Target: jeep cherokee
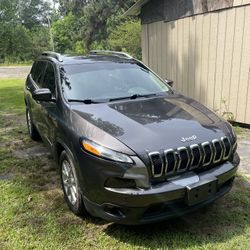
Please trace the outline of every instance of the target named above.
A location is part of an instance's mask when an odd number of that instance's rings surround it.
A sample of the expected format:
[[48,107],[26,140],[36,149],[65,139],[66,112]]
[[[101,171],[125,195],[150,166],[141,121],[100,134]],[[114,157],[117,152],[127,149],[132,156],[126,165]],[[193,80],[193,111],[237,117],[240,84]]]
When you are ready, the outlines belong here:
[[51,150],[60,168],[61,182],[66,202],[71,210],[77,215],[88,213],[106,220],[123,224],[142,224],[182,215],[205,205],[224,195],[231,189],[236,171],[240,160],[236,152],[237,144],[236,136],[230,124],[196,101],[180,94],[173,90],[168,82],[163,80],[141,62],[122,52],[102,51],[91,51],[88,56],[65,56],[52,52],[44,52],[34,63],[25,85],[24,96],[26,107],[27,125],[30,137],[35,140],[41,137]]

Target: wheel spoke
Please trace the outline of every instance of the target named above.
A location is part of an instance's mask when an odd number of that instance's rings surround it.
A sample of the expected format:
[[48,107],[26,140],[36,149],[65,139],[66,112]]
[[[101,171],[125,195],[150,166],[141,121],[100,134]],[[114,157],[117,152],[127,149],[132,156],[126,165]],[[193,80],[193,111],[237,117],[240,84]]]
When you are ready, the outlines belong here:
[[75,195],[76,195],[77,192],[76,187],[77,186],[72,186],[72,190]]
[[77,195],[78,197],[77,188],[77,183],[75,175],[72,167],[68,161],[66,160],[64,160],[62,164],[62,182],[64,187],[65,193],[69,201],[72,205],[75,205],[77,201]]

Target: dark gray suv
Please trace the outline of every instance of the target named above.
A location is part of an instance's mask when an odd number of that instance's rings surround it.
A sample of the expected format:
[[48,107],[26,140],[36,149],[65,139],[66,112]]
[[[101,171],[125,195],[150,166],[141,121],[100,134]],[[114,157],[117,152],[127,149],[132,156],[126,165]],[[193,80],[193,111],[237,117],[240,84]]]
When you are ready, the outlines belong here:
[[64,56],[51,52],[44,52],[34,63],[26,82],[24,94],[28,130],[32,139],[42,138],[51,150],[60,168],[62,186],[66,201],[73,212],[79,216],[87,212],[94,216],[100,217],[109,221],[126,224],[143,224],[185,214],[209,203],[222,196],[230,190],[240,161],[236,150],[237,146],[236,137],[231,125],[199,103],[174,91],[167,83],[139,61],[124,53],[108,51],[93,51],[87,56]]

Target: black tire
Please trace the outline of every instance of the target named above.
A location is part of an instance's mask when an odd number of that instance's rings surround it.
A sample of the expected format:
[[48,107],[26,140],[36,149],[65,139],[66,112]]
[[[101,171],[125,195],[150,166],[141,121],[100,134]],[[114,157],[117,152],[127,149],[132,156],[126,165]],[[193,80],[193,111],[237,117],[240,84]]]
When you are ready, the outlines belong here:
[[[63,151],[60,156],[59,163],[60,169],[61,183],[64,195],[65,201],[67,202],[68,206],[73,213],[78,216],[83,216],[87,214],[87,212],[84,203],[83,197],[79,187],[78,180],[74,164],[74,162],[70,155],[65,152],[67,151]],[[70,186],[70,183],[66,184],[65,178],[65,174],[63,173],[63,169],[65,168],[64,164],[69,164],[70,168],[71,168],[71,172],[69,171],[75,179],[75,185],[76,183],[75,190],[75,199],[72,200],[72,196],[70,197],[68,185]],[[71,180],[73,178],[67,178]]]
[[28,131],[30,138],[35,141],[39,141],[40,140],[40,136],[38,132],[33,123],[31,114],[28,108],[26,108],[26,119]]

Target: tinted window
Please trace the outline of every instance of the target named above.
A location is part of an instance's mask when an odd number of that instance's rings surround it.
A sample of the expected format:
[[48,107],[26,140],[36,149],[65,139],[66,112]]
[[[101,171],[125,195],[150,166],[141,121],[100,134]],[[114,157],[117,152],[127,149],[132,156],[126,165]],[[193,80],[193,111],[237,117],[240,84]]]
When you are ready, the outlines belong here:
[[55,73],[53,65],[50,63],[48,63],[47,66],[45,73],[43,82],[43,86],[41,87],[46,88],[47,88],[51,90],[52,95],[55,96]]
[[38,61],[36,64],[34,71],[34,73],[32,75],[33,79],[39,87],[42,87],[43,78],[47,63],[48,62],[42,61]]
[[68,99],[78,99],[82,100],[87,99],[106,99],[130,96],[136,94],[143,95],[162,92],[170,92],[169,88],[157,77],[143,66],[136,63],[114,62],[90,62],[90,63],[70,65],[64,65],[65,76],[62,84],[64,93]]
[[37,63],[36,61],[33,65],[30,73],[33,79],[34,79],[35,73]]

